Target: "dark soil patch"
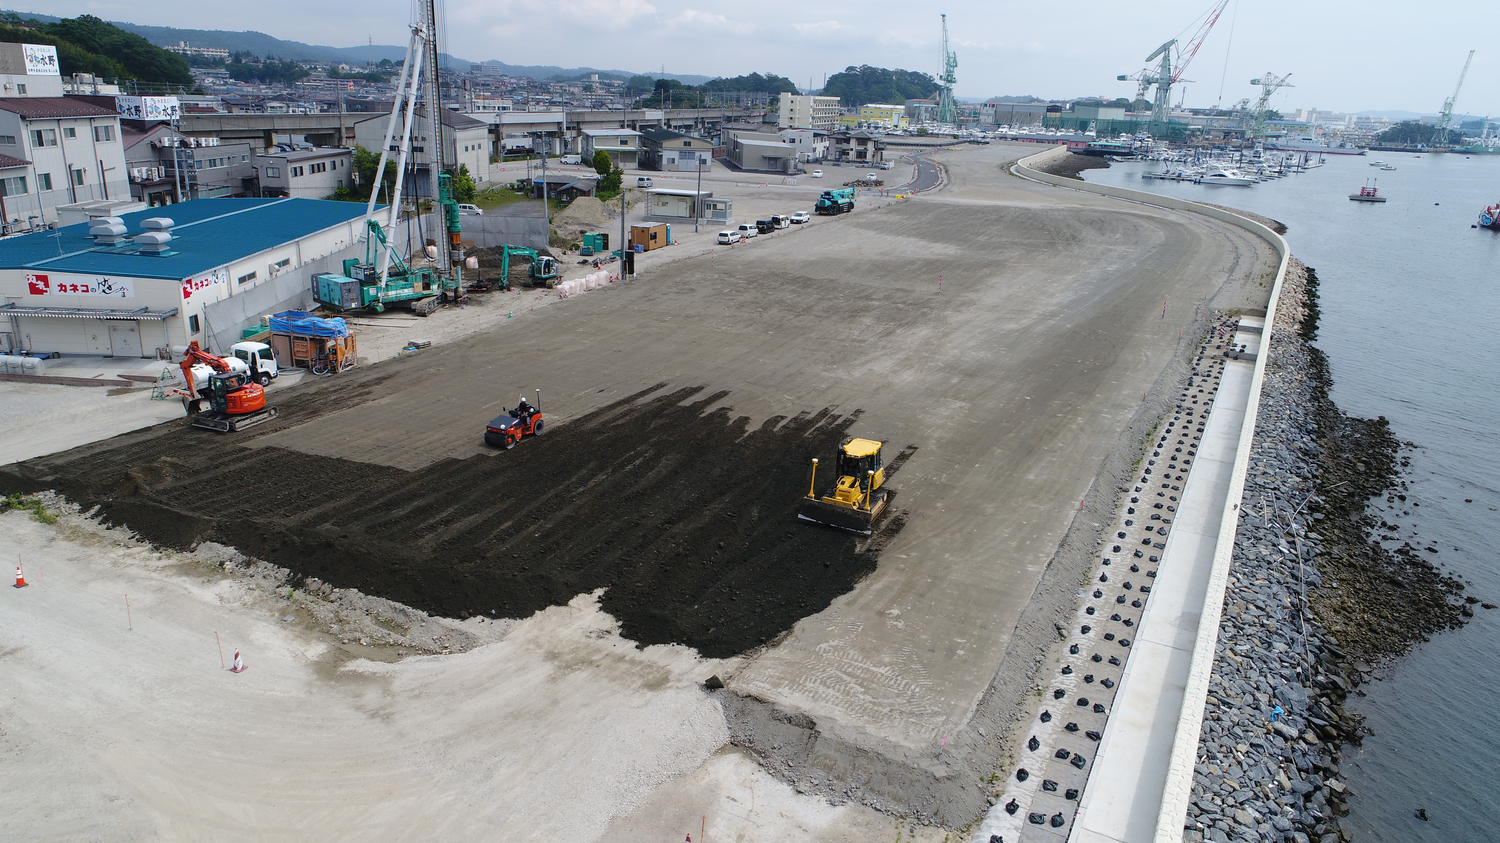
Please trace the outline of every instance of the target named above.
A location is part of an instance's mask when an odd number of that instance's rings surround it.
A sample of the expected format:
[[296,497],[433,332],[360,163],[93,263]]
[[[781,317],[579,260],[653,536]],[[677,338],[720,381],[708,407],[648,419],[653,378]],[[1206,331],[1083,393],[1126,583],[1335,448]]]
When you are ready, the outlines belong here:
[[1073,153],[1068,153],[1052,160],[1039,167],[1041,171],[1054,175],[1081,180],[1080,172],[1091,169],[1107,168],[1111,165],[1107,158],[1098,156],[1080,155]]
[[[503,452],[440,462],[415,472],[271,448],[248,448],[234,440],[173,426],[0,470],[0,489],[27,491],[49,488],[160,545],[182,549],[210,539],[334,586],[355,588],[442,616],[523,617],[604,586],[603,607],[621,622],[623,635],[643,644],[684,643],[711,657],[731,656],[770,642],[802,618],[817,613],[875,569],[878,551],[905,520],[893,507],[873,541],[798,521],[794,514],[813,456],[829,466],[838,443],[857,416],[820,412],[773,418],[754,430],[726,410],[705,411],[726,396],[697,387],[646,399],[647,392],[619,401]],[[331,400],[315,393],[301,400],[310,405]]]

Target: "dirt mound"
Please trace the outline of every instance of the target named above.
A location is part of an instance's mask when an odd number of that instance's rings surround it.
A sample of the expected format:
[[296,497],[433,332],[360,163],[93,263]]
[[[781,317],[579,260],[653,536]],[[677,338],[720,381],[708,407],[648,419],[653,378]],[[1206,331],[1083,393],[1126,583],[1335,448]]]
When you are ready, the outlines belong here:
[[565,209],[553,217],[553,227],[557,236],[570,242],[580,239],[583,233],[610,230],[616,219],[602,201],[590,196],[583,196],[576,199]]
[[[681,643],[712,657],[731,656],[770,641],[851,588],[875,569],[878,552],[905,520],[894,509],[873,541],[797,521],[795,511],[813,456],[829,466],[839,441],[855,418],[825,411],[771,419],[753,431],[724,409],[704,412],[726,396],[699,388],[624,399],[506,451],[439,463],[415,472],[271,448],[246,448],[259,435],[316,412],[333,399],[315,393],[284,402],[281,418],[236,441],[172,425],[0,470],[0,490],[51,489],[156,543],[181,549],[209,539],[338,587],[351,587],[442,616],[522,617],[605,586],[602,606],[622,622],[622,634],[643,644]],[[896,471],[912,448],[890,460]],[[340,406],[361,396],[344,394]]]

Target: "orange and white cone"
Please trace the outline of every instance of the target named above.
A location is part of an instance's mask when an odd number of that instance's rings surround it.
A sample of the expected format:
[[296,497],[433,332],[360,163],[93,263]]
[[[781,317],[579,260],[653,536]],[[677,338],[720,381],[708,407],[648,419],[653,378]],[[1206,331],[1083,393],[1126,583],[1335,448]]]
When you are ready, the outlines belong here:
[[237,673],[244,672],[247,668],[243,661],[239,649],[234,652],[233,665],[230,672]]
[[28,584],[24,578],[21,566],[18,563],[16,574],[16,578],[14,587],[19,588],[23,588],[28,586]]

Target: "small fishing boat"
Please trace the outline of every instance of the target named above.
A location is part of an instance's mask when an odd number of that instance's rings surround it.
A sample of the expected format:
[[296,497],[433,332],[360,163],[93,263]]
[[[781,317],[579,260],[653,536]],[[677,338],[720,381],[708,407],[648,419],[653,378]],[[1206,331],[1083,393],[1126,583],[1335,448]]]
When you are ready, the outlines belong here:
[[1398,168],[1392,165],[1383,165],[1380,169],[1384,171],[1394,171]]
[[1352,201],[1372,203],[1383,203],[1387,201],[1385,197],[1379,196],[1376,186],[1372,185],[1361,187],[1358,193],[1349,195],[1349,199]]
[[1500,202],[1482,209],[1479,218],[1479,226],[1495,230],[1500,230]]

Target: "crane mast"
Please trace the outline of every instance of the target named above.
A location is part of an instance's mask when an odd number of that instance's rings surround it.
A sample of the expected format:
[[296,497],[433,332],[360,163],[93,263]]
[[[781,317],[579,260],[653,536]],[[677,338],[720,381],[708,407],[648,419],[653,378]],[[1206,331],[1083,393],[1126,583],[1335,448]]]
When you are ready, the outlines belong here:
[[956,108],[953,96],[953,86],[956,82],[956,69],[957,63],[956,54],[950,51],[948,33],[946,23],[946,14],[942,14],[942,44],[943,72],[939,79],[941,83],[935,118],[939,123],[956,124],[957,120]]
[[1136,80],[1139,84],[1137,98],[1143,98],[1152,85],[1157,86],[1153,104],[1152,123],[1166,123],[1169,118],[1172,87],[1182,80],[1182,75],[1201,48],[1208,35],[1221,16],[1230,0],[1215,0],[1215,4],[1208,12],[1195,34],[1177,50],[1174,63],[1174,47],[1179,47],[1179,41],[1174,38],[1163,44],[1146,58],[1145,62],[1161,61],[1154,70],[1149,67],[1134,74],[1117,76],[1118,81]]
[[1464,83],[1466,75],[1472,61],[1475,51],[1471,49],[1452,95],[1444,103],[1440,112],[1437,124],[1437,129],[1444,134],[1444,138],[1436,139],[1439,143],[1447,143],[1446,133],[1450,126],[1456,101]]

